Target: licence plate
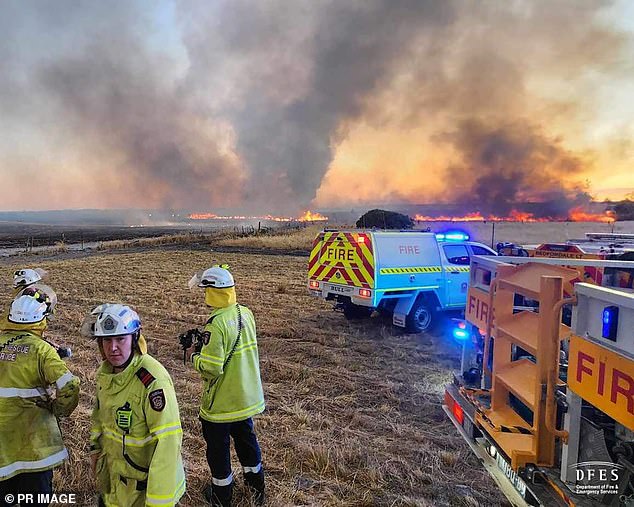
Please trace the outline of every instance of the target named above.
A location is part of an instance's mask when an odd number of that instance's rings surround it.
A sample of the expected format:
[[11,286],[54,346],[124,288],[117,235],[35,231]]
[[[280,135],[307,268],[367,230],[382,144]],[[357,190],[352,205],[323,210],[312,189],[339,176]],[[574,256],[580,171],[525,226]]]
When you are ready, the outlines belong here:
[[527,487],[525,483],[512,468],[510,464],[506,460],[496,449],[495,457],[498,468],[502,471],[507,478],[512,484],[518,493],[525,499],[526,491]]
[[330,286],[329,290],[334,292],[341,293],[349,293],[354,291],[354,288],[352,287],[341,286],[335,285],[330,285]]

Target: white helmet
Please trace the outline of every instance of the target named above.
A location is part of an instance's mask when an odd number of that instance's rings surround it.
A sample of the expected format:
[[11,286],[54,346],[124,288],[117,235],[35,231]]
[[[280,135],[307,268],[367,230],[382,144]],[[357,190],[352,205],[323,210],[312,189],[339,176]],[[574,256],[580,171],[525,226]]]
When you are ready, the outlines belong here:
[[141,322],[137,313],[128,306],[120,304],[113,304],[107,303],[98,306],[92,310],[91,315],[97,315],[94,325],[92,333],[94,337],[99,337],[120,336],[135,333],[141,329]]
[[57,302],[57,296],[54,290],[49,286],[45,284],[36,282],[29,285],[23,288],[15,295],[14,299],[24,295],[31,296],[36,298],[44,298],[44,300],[49,306],[49,315],[53,315]]
[[232,274],[228,270],[228,265],[225,264],[221,266],[215,265],[201,273],[193,276],[189,283],[190,289],[194,285],[198,285],[198,287],[207,288],[227,288],[235,286]]
[[24,294],[17,297],[12,303],[8,315],[9,322],[24,324],[29,323],[37,323],[45,319],[51,312],[50,299],[45,295],[35,296],[37,295],[28,295]]
[[32,269],[28,268],[14,271],[13,282],[13,287],[16,288],[25,287],[41,280],[47,275],[46,271],[40,268]]
[[208,288],[206,287],[219,288],[226,288],[234,286],[234,280],[232,274],[225,268],[218,266],[213,266],[203,272],[200,282],[198,284],[199,287]]

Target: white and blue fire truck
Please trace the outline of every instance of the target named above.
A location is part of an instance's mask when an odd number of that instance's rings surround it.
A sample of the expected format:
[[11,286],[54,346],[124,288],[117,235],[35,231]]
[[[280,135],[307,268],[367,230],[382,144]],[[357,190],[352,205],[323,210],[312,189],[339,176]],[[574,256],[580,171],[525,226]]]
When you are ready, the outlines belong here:
[[463,232],[451,231],[437,234],[424,231],[332,230],[324,230],[315,237],[309,260],[308,288],[312,295],[336,302],[336,308],[342,309],[347,318],[357,318],[368,316],[375,310],[391,316],[393,324],[415,334],[430,330],[436,322],[439,312],[464,310],[468,288],[470,258],[476,255],[496,255],[495,251],[485,245],[469,240],[469,236]]

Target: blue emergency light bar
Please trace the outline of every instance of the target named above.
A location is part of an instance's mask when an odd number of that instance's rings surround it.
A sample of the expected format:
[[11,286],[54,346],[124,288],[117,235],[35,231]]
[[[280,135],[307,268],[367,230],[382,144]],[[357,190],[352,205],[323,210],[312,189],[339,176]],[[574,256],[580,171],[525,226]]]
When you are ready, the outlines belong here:
[[467,241],[471,238],[466,232],[458,231],[450,231],[443,233],[436,233],[436,237],[438,241]]

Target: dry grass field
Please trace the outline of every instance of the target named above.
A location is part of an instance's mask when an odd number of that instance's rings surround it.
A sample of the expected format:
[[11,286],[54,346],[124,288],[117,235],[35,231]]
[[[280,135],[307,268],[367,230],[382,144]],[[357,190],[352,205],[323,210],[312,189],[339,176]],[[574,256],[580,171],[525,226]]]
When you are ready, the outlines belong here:
[[[71,460],[56,472],[57,489],[89,495],[95,490],[89,469],[88,446],[89,416],[92,404],[95,372],[100,360],[95,344],[79,338],[78,330],[83,317],[94,305],[106,301],[126,302],[140,311],[151,353],[165,364],[175,382],[184,430],[184,453],[189,485],[182,506],[204,506],[200,492],[209,478],[197,414],[201,383],[195,371],[183,365],[176,337],[180,332],[204,322],[206,315],[202,292],[187,290],[186,283],[193,272],[216,261],[229,262],[236,277],[239,300],[253,309],[258,323],[262,373],[268,410],[256,419],[267,475],[268,505],[387,506],[497,505],[504,502],[496,487],[471,454],[441,410],[442,389],[457,361],[458,353],[439,338],[399,334],[376,319],[351,324],[324,302],[309,297],[305,288],[306,257],[272,255],[224,254],[220,258],[211,251],[148,251],[144,253],[100,252],[91,256],[68,260],[40,259],[59,298],[57,317],[48,330],[49,337],[72,346],[75,354],[67,364],[82,380],[81,401],[72,418],[61,423]],[[8,285],[11,271],[18,266],[33,265],[34,258],[5,264],[1,272]],[[235,493],[236,505],[251,505],[241,487]],[[4,309],[9,302],[8,288],[0,302]]]
[[[267,470],[268,506],[304,505],[319,506],[484,506],[505,505],[505,500],[449,422],[441,408],[443,387],[458,364],[459,351],[451,341],[439,336],[402,334],[376,317],[366,321],[348,322],[328,304],[306,294],[306,255],[319,225],[283,235],[265,235],[243,238],[191,238],[191,247],[181,236],[113,244],[113,249],[77,253],[52,251],[48,254],[3,259],[0,275],[8,287],[0,299],[0,308],[8,305],[11,272],[18,267],[39,266],[48,270],[59,299],[57,317],[48,330],[50,338],[73,347],[74,355],[67,364],[82,380],[81,402],[71,419],[61,422],[72,459],[56,472],[57,490],[81,492],[87,505],[95,490],[89,469],[88,434],[95,373],[100,361],[95,344],[78,337],[81,320],[91,308],[102,302],[122,302],[132,305],[142,317],[151,353],[167,367],[175,382],[184,430],[184,453],[189,485],[181,505],[204,506],[201,490],[210,479],[197,414],[201,383],[195,371],[183,365],[177,337],[183,330],[203,324],[207,316],[202,292],[187,290],[186,281],[197,270],[219,261],[229,263],[235,276],[239,300],[253,309],[258,323],[261,366],[268,409],[255,420]],[[604,224],[496,224],[500,239],[525,243],[579,237],[586,231],[607,230]],[[487,242],[490,224],[465,224],[475,238]],[[250,506],[245,490],[239,486],[235,496],[237,506]],[[615,231],[634,232],[634,222],[616,224]],[[217,247],[234,253],[213,252]],[[278,255],[298,251],[304,255]],[[268,251],[277,254],[250,253]]]
[[322,229],[323,225],[312,225],[305,228],[301,228],[284,234],[257,235],[238,237],[226,237],[215,242],[216,245],[243,248],[280,250],[289,251],[296,250],[308,252],[311,249],[313,240],[318,232]]

